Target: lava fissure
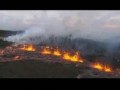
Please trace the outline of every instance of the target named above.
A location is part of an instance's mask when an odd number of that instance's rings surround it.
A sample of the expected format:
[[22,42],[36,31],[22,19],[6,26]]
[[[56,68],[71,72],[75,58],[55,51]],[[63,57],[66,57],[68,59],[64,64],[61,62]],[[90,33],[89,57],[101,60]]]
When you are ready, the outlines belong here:
[[34,45],[23,45],[23,47],[19,49],[22,49],[20,50],[32,51],[36,51],[36,49],[32,46]]
[[92,65],[92,67],[102,71],[109,72],[111,72],[112,71],[110,66],[101,64],[102,63],[96,63]]
[[[62,50],[61,48],[55,47],[54,48],[49,46],[41,46],[37,48],[37,46],[29,45],[21,45],[23,46],[19,45],[21,46],[7,46],[4,50],[0,50],[0,54],[1,62],[10,61],[25,60],[27,59],[32,60],[40,60],[40,58],[43,60],[47,61],[58,62],[69,62],[69,60],[72,64],[72,62],[81,63],[85,64],[86,62],[85,60],[81,58],[80,53],[78,51],[74,51],[70,52],[69,50]],[[108,72],[112,72],[112,70],[110,66],[99,63],[92,63],[94,64],[88,64],[88,67],[89,65],[92,69],[93,68],[97,69],[101,71]],[[10,57],[14,57],[12,58]],[[11,58],[11,60],[9,59]],[[92,65],[92,67],[90,66]]]

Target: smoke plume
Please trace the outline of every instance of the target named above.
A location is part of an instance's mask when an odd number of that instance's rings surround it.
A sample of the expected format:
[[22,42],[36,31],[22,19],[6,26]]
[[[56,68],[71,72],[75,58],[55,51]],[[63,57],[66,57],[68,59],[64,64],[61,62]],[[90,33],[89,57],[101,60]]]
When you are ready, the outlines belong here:
[[[33,44],[38,45],[40,44],[45,45],[49,45],[62,46],[66,48],[75,49],[80,51],[83,57],[84,57],[84,55],[87,60],[100,60],[100,58],[103,62],[108,61],[112,63],[118,63],[117,60],[120,60],[120,11],[93,11],[76,11],[66,11],[68,10],[62,11],[51,11],[47,10],[49,11],[26,11],[28,12],[18,11],[16,14],[16,11],[12,11],[0,12],[0,17],[4,17],[5,18],[0,18],[0,27],[6,28],[10,28],[12,30],[24,30],[24,32],[9,36],[4,38],[5,41],[14,42],[12,43],[19,44]],[[106,58],[104,60],[104,57],[108,57]]]
[[[72,38],[81,38],[88,39],[105,42],[112,42],[116,41],[117,43],[120,42],[120,40],[118,39],[116,40],[115,38],[119,38],[120,33],[119,30],[120,29],[119,24],[120,12],[118,11],[81,11],[77,10],[73,11],[66,11],[68,10],[62,11],[51,11],[47,10],[49,11],[25,11],[27,12],[21,11],[1,11],[0,13],[2,18],[3,17],[5,17],[4,20],[1,18],[0,23],[1,27],[6,27],[16,30],[21,30],[19,29],[25,30],[23,34],[20,34],[9,36],[3,40],[5,40],[10,41],[16,43],[34,43],[36,44],[42,41],[42,39],[39,39],[38,41],[38,37],[44,37],[45,40],[52,35],[55,36],[60,36],[65,37],[71,35],[72,35]],[[8,22],[5,22],[6,21]],[[11,27],[8,27],[9,26]]]
[[[76,48],[84,52],[86,51],[86,53],[90,51],[92,51],[88,54],[92,53],[96,53],[97,51],[102,52],[104,45],[106,49],[107,48],[106,52],[108,53],[116,50],[119,50],[118,47],[120,43],[120,33],[119,29],[120,29],[119,25],[120,21],[120,12],[118,11],[76,11],[78,10],[72,11],[51,11],[47,10],[49,11],[28,11],[26,12],[20,11],[16,13],[16,11],[6,11],[7,13],[4,12],[0,12],[2,14],[1,18],[2,17],[6,16],[7,18],[7,14],[8,12],[9,19],[5,18],[4,19],[6,20],[2,20],[0,21],[4,21],[4,25],[6,25],[5,21],[7,21],[7,25],[9,20],[10,20],[9,26],[12,20],[13,22],[12,26],[11,24],[11,29],[13,25],[14,26],[14,30],[21,29],[25,30],[24,31],[23,33],[19,33],[15,35],[7,36],[9,37],[4,38],[4,40],[12,42],[16,44],[51,44],[64,46],[68,47],[69,46],[72,48]],[[93,41],[106,43],[106,45],[97,43],[96,45],[95,42]],[[88,43],[84,43],[83,40],[80,39],[82,38]],[[85,39],[94,40],[92,41],[88,41]],[[93,43],[93,44],[90,43],[94,42]],[[80,40],[77,39],[79,38]],[[112,54],[108,55],[109,56]]]

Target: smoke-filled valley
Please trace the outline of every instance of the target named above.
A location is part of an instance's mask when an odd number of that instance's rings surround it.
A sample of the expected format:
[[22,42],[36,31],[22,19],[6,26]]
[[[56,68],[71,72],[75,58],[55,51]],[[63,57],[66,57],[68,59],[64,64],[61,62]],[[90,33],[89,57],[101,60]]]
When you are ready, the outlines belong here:
[[114,68],[119,68],[120,63],[119,62],[120,57],[119,57],[120,55],[119,50],[120,52],[120,48],[118,42],[117,44],[104,42],[95,41],[90,39],[77,38],[73,38],[73,36],[71,34],[67,36],[60,36],[50,35],[45,37],[44,34],[41,34],[41,35],[37,33],[34,33],[37,31],[31,31],[31,33],[28,29],[28,31],[26,31],[18,33],[15,35],[8,36],[3,38],[3,40],[7,40],[8,41],[12,43],[10,44],[16,45],[20,45],[29,44],[37,46],[45,46],[60,47],[64,49],[73,50],[79,51],[81,55],[81,57],[82,57],[87,60],[91,62],[99,62],[111,65]]
[[[15,14],[16,11],[12,11],[11,10],[9,18],[12,17],[13,23],[15,25],[11,25],[11,31],[0,31],[5,33],[0,33],[1,36],[0,41],[1,41],[0,45],[0,49],[1,49],[0,53],[1,62],[9,61],[24,60],[40,60],[47,61],[60,62],[66,63],[71,65],[69,61],[74,63],[75,62],[76,67],[82,67],[88,68],[86,72],[91,71],[95,72],[96,73],[97,71],[90,69],[94,68],[98,69],[98,71],[100,70],[98,77],[101,77],[108,74],[101,74],[102,71],[106,73],[111,73],[119,76],[120,60],[120,41],[119,22],[120,12],[114,11],[33,11],[29,12],[29,11],[25,12],[19,11],[19,12]],[[4,11],[4,12],[0,12],[0,14],[3,13],[2,14],[7,16],[7,11]],[[18,15],[18,17],[13,18],[14,15]],[[8,23],[4,22],[4,24],[8,25]],[[4,28],[4,25],[0,27]],[[110,65],[110,68],[106,67]],[[87,76],[88,78],[93,76]],[[26,16],[27,17],[22,17],[22,16]],[[78,71],[75,72],[78,74]],[[19,19],[21,16],[21,20]],[[57,57],[54,55],[58,55]],[[83,62],[83,66],[82,65]]]

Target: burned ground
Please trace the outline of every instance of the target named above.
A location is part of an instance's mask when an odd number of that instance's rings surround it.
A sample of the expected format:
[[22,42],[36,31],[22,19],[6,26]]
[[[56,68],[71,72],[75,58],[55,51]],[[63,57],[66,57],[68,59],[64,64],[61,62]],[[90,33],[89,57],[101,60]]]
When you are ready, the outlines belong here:
[[[18,50],[17,51],[14,47],[14,50],[11,50],[3,49],[7,46],[10,46],[12,43],[5,41],[1,40],[0,42],[0,46],[1,50],[5,50],[5,54],[1,56],[0,57],[0,77],[3,78],[7,77],[10,78],[23,78],[21,77],[30,78],[28,77],[39,78],[109,78],[113,77],[114,78],[118,78],[120,77],[118,73],[115,72],[114,74],[112,73],[101,72],[101,71],[91,68],[88,66],[87,66],[86,62],[83,64],[75,63],[66,61],[59,57],[58,57],[51,55],[42,55],[38,52],[30,52]],[[36,45],[35,46],[37,50],[40,50],[41,45],[50,45],[53,47],[55,47],[55,45],[59,45],[59,48],[70,51],[68,50],[74,51],[79,50],[82,58],[84,58],[84,60],[89,62],[91,63],[96,61],[112,65],[113,68],[118,69],[115,71],[119,72],[120,65],[119,58],[120,54],[119,52],[120,48],[118,47],[108,52],[106,44],[90,40],[84,39],[70,39],[70,37],[67,37],[63,38],[63,36],[60,40],[60,42],[55,43],[57,39],[56,38],[52,38],[50,39],[50,43],[47,43]],[[14,58],[19,55],[21,59],[22,56],[22,60],[16,60],[15,62]]]
[[[62,58],[57,56],[51,55],[45,55],[40,53],[41,49],[42,51],[43,46],[35,46],[37,50],[38,51],[28,51],[20,50],[19,47],[9,46],[4,49],[1,50],[4,50],[3,54],[1,54],[0,59],[0,68],[1,66],[0,73],[1,73],[0,76],[2,78],[118,78],[120,77],[119,70],[116,72],[106,72],[97,70],[91,67],[91,62],[89,62],[85,60],[84,61],[83,63],[68,61],[70,60],[65,60]],[[18,57],[19,55],[19,58],[15,58]]]
[[102,72],[95,69],[89,68],[90,67],[86,67],[83,65],[78,65],[73,63],[69,64],[64,64],[53,62],[44,62],[41,60],[35,61],[37,60],[21,60],[23,61],[9,62],[0,63],[0,78],[120,78],[120,75],[116,75],[109,73]]
[[10,62],[2,63],[0,65],[1,69],[0,70],[0,77],[3,78],[76,78],[76,77],[80,72],[79,68],[77,68],[73,65],[67,65],[56,63],[51,63],[38,61],[30,60],[25,60],[23,61]]

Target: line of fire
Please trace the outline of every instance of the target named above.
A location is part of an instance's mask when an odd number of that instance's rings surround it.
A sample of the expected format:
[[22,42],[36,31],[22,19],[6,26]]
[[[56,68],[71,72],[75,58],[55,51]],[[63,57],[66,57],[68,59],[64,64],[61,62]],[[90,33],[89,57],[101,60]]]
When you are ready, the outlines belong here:
[[8,46],[4,49],[0,50],[0,54],[1,62],[13,61],[20,60],[24,60],[28,59],[31,60],[29,59],[34,60],[40,60],[41,57],[43,61],[44,60],[48,60],[48,61],[52,60],[54,62],[58,62],[71,63],[75,62],[73,63],[82,63],[80,64],[88,63],[86,64],[92,68],[98,69],[98,70],[106,72],[113,72],[112,67],[110,65],[106,65],[98,62],[90,63],[83,58],[81,56],[79,51],[75,51],[73,50],[69,51],[67,50],[63,50],[59,47],[45,46],[40,46],[36,47],[32,45],[23,44],[25,45],[12,46]]

